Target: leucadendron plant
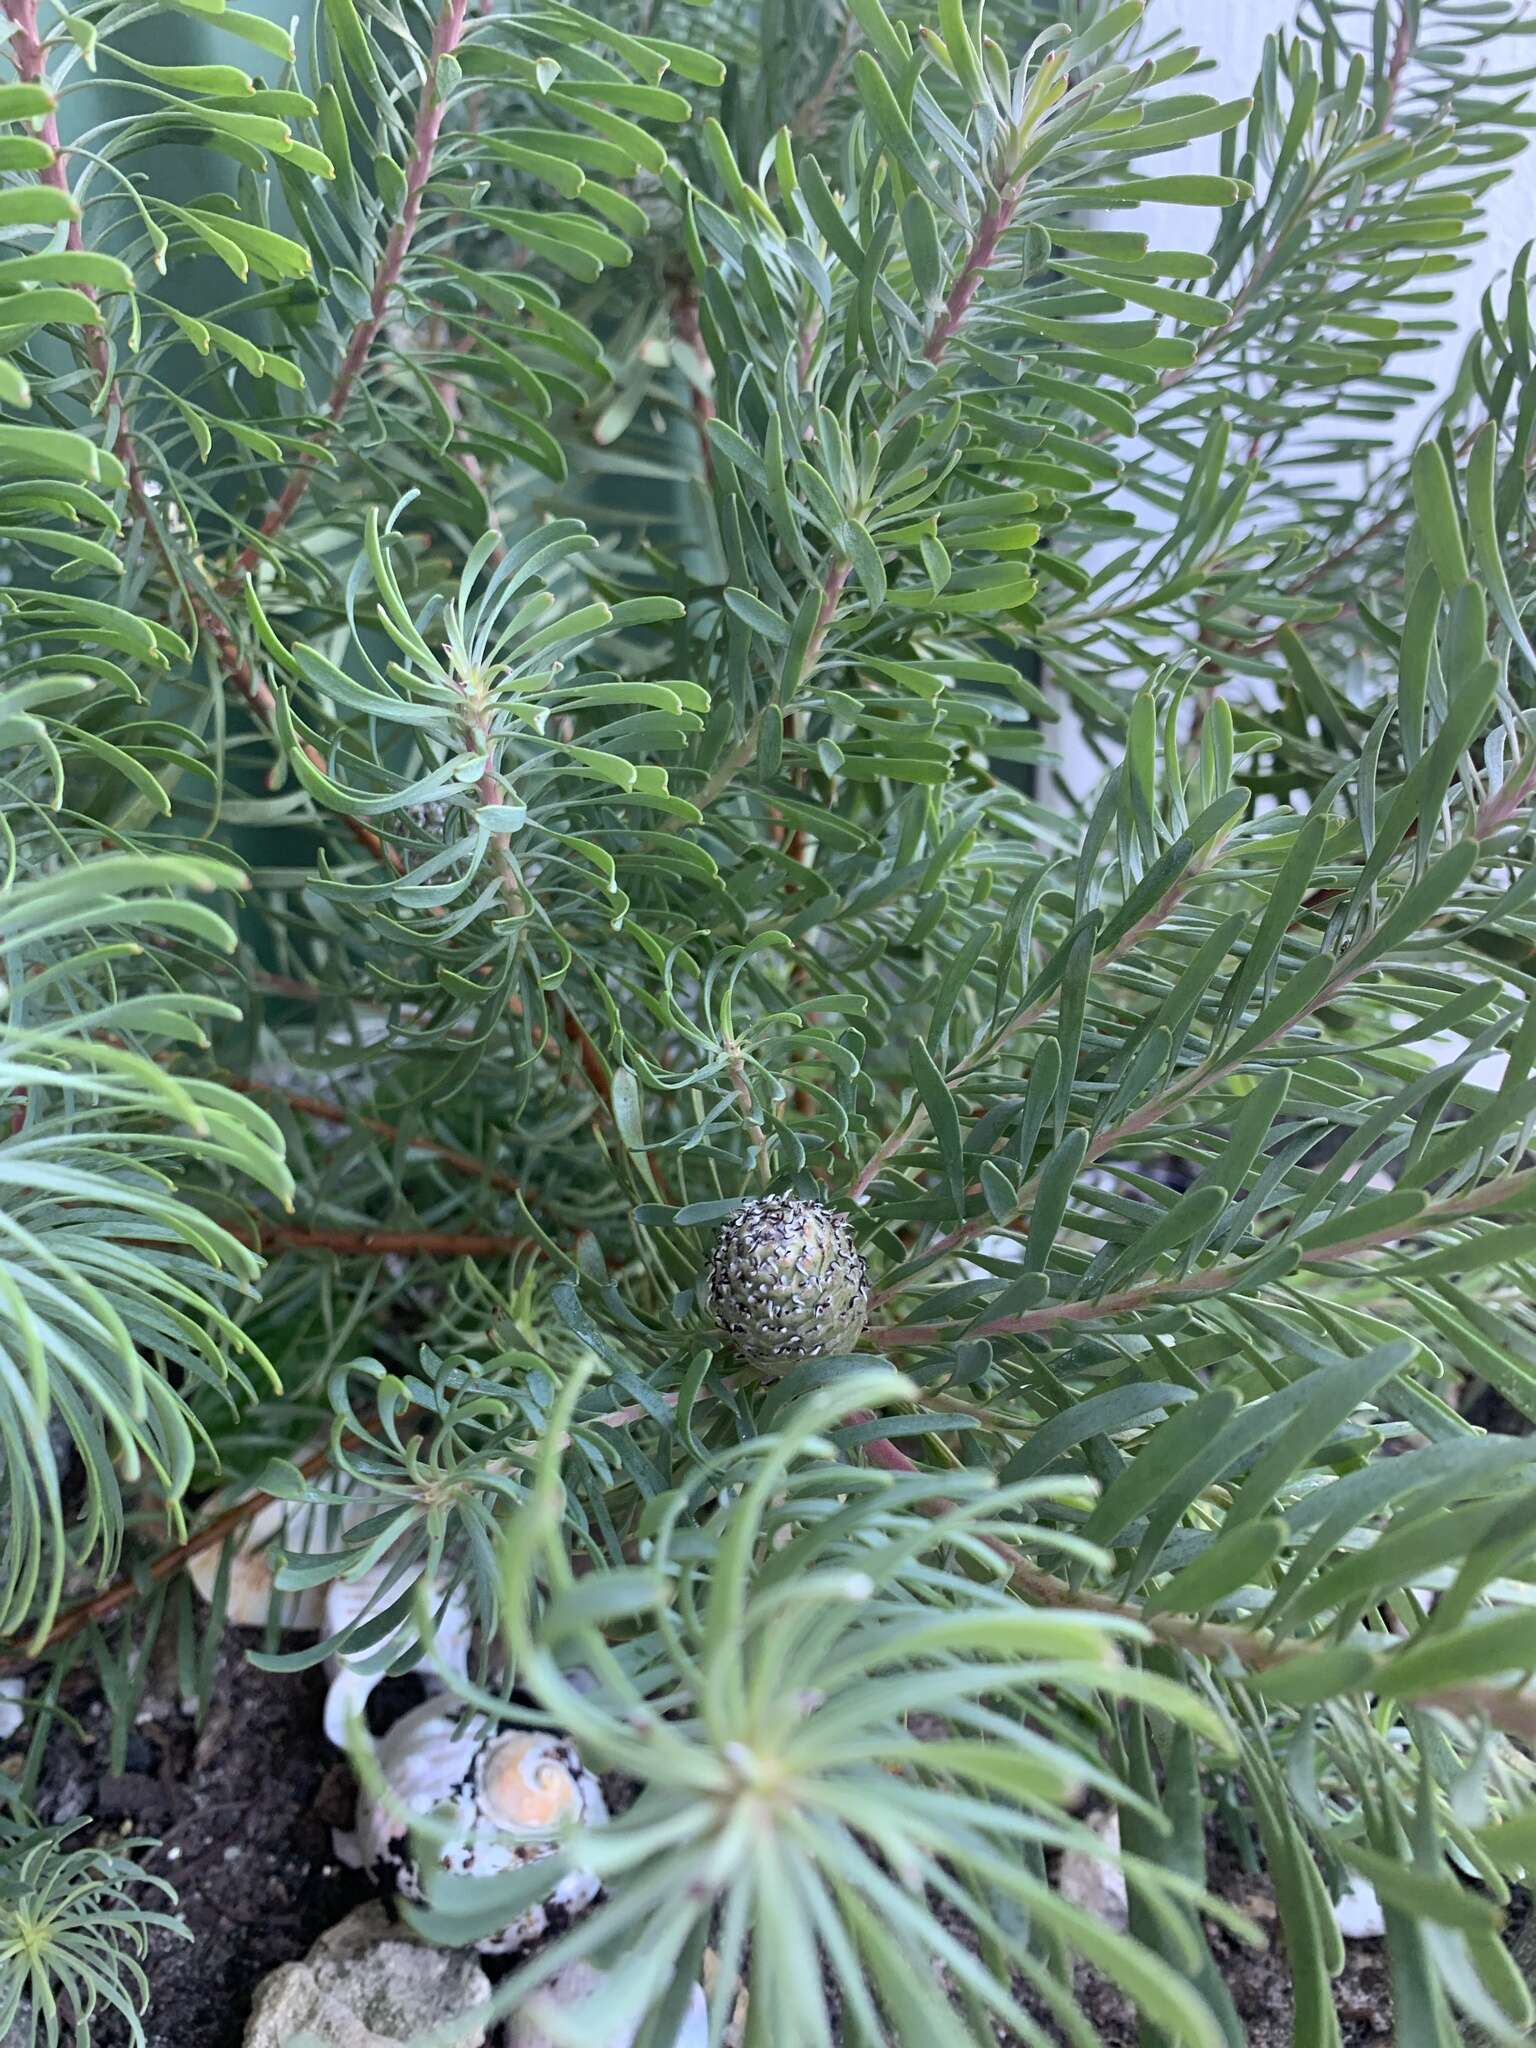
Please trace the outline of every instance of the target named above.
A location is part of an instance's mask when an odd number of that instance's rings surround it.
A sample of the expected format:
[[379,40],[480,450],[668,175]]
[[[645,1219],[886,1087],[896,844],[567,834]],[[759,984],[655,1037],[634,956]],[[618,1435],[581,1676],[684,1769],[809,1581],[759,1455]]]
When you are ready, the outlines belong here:
[[[177,1566],[284,1503],[325,1538],[275,1538],[270,1573],[294,1601],[337,1579],[381,1589],[340,1632],[265,1644],[267,1664],[429,1665],[445,1611],[474,1625],[468,1662],[437,1661],[481,1722],[556,1729],[609,1777],[614,1816],[516,1872],[425,1880],[413,1916],[441,1940],[482,1940],[569,1866],[606,1890],[498,1989],[573,2040],[667,2043],[703,1983],[711,2044],[1090,2042],[1072,1972],[1086,1962],[1136,2008],[1147,2048],[1244,2042],[1209,1929],[1283,1947],[1297,2042],[1339,2045],[1337,1894],[1363,1880],[1381,1901],[1399,2048],[1524,2039],[1533,2006],[1508,1941],[1535,1856],[1535,1284],[1535,394],[1526,254],[1490,290],[1448,398],[1422,372],[1492,189],[1521,168],[1536,50],[1520,0],[1313,1],[1267,41],[1251,97],[1217,101],[1170,7],[1083,0],[668,0],[306,3],[294,22],[216,5],[4,0],[11,78],[0,87],[0,766],[0,1614],[27,1695],[19,1790],[34,1797],[65,1679],[90,1665],[120,1750],[160,1631],[205,1687],[232,1569],[203,1615]],[[1277,1926],[1251,1928],[1207,1872],[1218,1811],[1268,1877]],[[1112,1931],[1054,1888],[1058,1851],[1122,1862],[1130,1929]],[[0,1845],[0,1934],[21,1873],[66,1898],[81,1849],[13,1830]],[[97,2001],[139,2010],[130,1941],[91,1955]],[[67,1942],[54,1981],[65,2020],[85,2010]],[[592,1996],[554,2011],[548,1987],[576,1961]]]

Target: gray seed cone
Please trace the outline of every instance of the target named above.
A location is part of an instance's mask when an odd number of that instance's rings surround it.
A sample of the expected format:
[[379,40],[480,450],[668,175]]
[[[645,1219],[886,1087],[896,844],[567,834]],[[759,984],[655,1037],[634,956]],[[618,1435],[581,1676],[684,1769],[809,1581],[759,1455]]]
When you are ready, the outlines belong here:
[[757,1365],[847,1353],[865,1326],[869,1304],[868,1267],[856,1247],[848,1218],[818,1202],[770,1195],[750,1200],[721,1227],[702,1290],[705,1305],[740,1356]]

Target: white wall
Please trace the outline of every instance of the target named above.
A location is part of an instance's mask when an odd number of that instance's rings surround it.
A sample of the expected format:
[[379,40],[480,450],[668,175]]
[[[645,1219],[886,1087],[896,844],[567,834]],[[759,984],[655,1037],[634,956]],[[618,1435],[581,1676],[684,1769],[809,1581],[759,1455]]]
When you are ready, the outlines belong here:
[[[1454,378],[1467,337],[1478,324],[1480,296],[1507,273],[1522,244],[1536,236],[1536,153],[1534,149],[1486,199],[1482,241],[1474,246],[1467,267],[1446,280],[1452,294],[1442,315],[1455,326],[1436,350],[1413,358],[1414,373],[1431,379],[1442,396]],[[1215,63],[1190,86],[1223,99],[1241,97],[1256,75],[1265,35],[1295,19],[1293,0],[1150,0],[1147,19],[1151,28],[1177,28],[1183,40],[1197,44]],[[1064,715],[1051,736],[1061,755],[1060,782],[1081,796],[1098,781],[1100,767],[1081,739],[1069,706],[1063,706]],[[1194,209],[1153,205],[1137,217],[1159,247],[1199,247],[1204,217]],[[1504,37],[1487,46],[1485,69],[1515,71],[1536,64],[1536,37]],[[1188,146],[1179,156],[1163,160],[1168,168],[1209,171],[1217,166],[1220,142],[1211,137]],[[1409,448],[1436,399],[1428,396],[1422,407],[1403,413],[1393,437],[1401,450]],[[1498,1085],[1506,1058],[1501,1054],[1480,1063],[1472,1078],[1482,1086]],[[1446,1036],[1445,1051],[1452,1056],[1464,1047],[1465,1040]],[[1536,0],[1524,0],[1532,19],[1536,21]]]
[[[1466,339],[1478,324],[1480,298],[1489,285],[1506,275],[1522,244],[1536,235],[1536,153],[1535,148],[1487,198],[1481,240],[1472,247],[1467,267],[1440,281],[1452,295],[1438,314],[1452,326],[1439,347],[1411,358],[1412,374],[1432,380],[1437,390],[1398,418],[1393,438],[1401,453],[1413,446],[1422,423],[1454,380]],[[1267,34],[1296,20],[1296,0],[1149,0],[1147,23],[1152,33],[1176,31],[1181,41],[1197,45],[1212,61],[1212,67],[1171,89],[1204,91],[1221,100],[1244,97],[1253,84]],[[1102,770],[1083,740],[1070,704],[1059,701],[1062,715],[1050,734],[1060,765],[1043,778],[1044,793],[1054,785],[1082,797],[1098,783]],[[1139,209],[1135,223],[1161,248],[1207,247],[1211,216],[1200,209],[1155,204]],[[1536,37],[1505,36],[1489,44],[1483,56],[1484,69],[1515,71],[1536,65]],[[1219,164],[1220,139],[1211,136],[1157,161],[1157,170],[1214,170]],[[1105,215],[1104,226],[1124,226],[1126,217]],[[1536,0],[1524,0],[1535,21]]]
[[[1295,0],[1149,0],[1146,23],[1153,32],[1175,31],[1214,60],[1214,66],[1189,84],[1222,100],[1245,95],[1256,74],[1266,34],[1295,22]],[[1454,296],[1444,315],[1457,323],[1457,333],[1434,353],[1414,358],[1414,373],[1433,377],[1442,393],[1452,381],[1465,338],[1477,324],[1479,299],[1489,283],[1505,275],[1523,243],[1536,236],[1536,172],[1527,158],[1488,199],[1484,228],[1486,239],[1475,248],[1469,267],[1448,281]],[[1155,229],[1154,247],[1196,246],[1205,223],[1197,210],[1162,206],[1146,208],[1147,226]],[[1536,37],[1503,36],[1487,46],[1486,69],[1516,71],[1536,65]],[[1168,169],[1214,169],[1218,158],[1219,140],[1210,137],[1187,147],[1179,156],[1162,160]],[[1411,446],[1420,414],[1399,422],[1399,441]],[[1524,0],[1528,13],[1536,21],[1536,0]]]

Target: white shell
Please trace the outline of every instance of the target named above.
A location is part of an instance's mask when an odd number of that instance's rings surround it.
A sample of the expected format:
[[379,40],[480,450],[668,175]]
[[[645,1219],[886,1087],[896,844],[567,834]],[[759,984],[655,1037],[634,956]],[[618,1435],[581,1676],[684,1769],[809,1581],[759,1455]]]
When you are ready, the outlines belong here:
[[[606,1974],[582,1960],[566,1966],[532,1996],[527,2005],[508,2019],[504,2048],[557,2048],[553,2036],[546,2031],[546,2024],[557,2015],[564,2019],[582,2019],[584,2009],[603,1988]],[[686,2011],[669,2048],[709,2048],[708,2008],[702,1986],[694,1985]],[[633,2048],[636,2030],[627,2027],[603,2035],[600,2044],[593,2036],[591,2048]]]
[[[378,1744],[377,1760],[386,1787],[376,1796],[365,1788],[359,1803],[356,1834],[363,1865],[406,1897],[420,1901],[424,1890],[409,1835],[412,1819],[429,1817],[449,1835],[433,1853],[440,1868],[455,1874],[492,1876],[514,1870],[552,1854],[559,1835],[574,1827],[599,1825],[609,1818],[601,1787],[569,1741],[551,1732],[508,1728],[477,1715],[463,1721],[454,1703],[429,1700],[392,1726]],[[569,1872],[511,1924],[477,1944],[484,1954],[514,1954],[541,1937],[555,1918],[577,1914],[596,1899],[601,1883],[591,1872]]]
[[[345,1747],[348,1724],[354,1714],[361,1716],[370,1694],[412,1631],[408,1619],[388,1637],[360,1651],[332,1654],[326,1663],[330,1681],[324,1711],[324,1728],[328,1739],[337,1747]],[[319,1631],[328,1638],[375,1609],[395,1604],[407,1584],[386,1558],[358,1577],[331,1581],[324,1589]],[[429,1671],[442,1677],[466,1674],[473,1625],[468,1602],[459,1588],[447,1593],[440,1581],[433,1588],[434,1639],[403,1669]]]

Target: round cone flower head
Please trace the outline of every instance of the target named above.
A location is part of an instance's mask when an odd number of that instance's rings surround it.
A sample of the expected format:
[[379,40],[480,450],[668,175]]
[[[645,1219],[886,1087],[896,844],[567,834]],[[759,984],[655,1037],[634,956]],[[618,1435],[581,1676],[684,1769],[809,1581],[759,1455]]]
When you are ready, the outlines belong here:
[[840,1354],[851,1350],[865,1326],[869,1303],[868,1267],[857,1249],[848,1217],[818,1202],[772,1195],[748,1200],[721,1228],[705,1278],[704,1301],[714,1320],[744,1359],[762,1365]]

